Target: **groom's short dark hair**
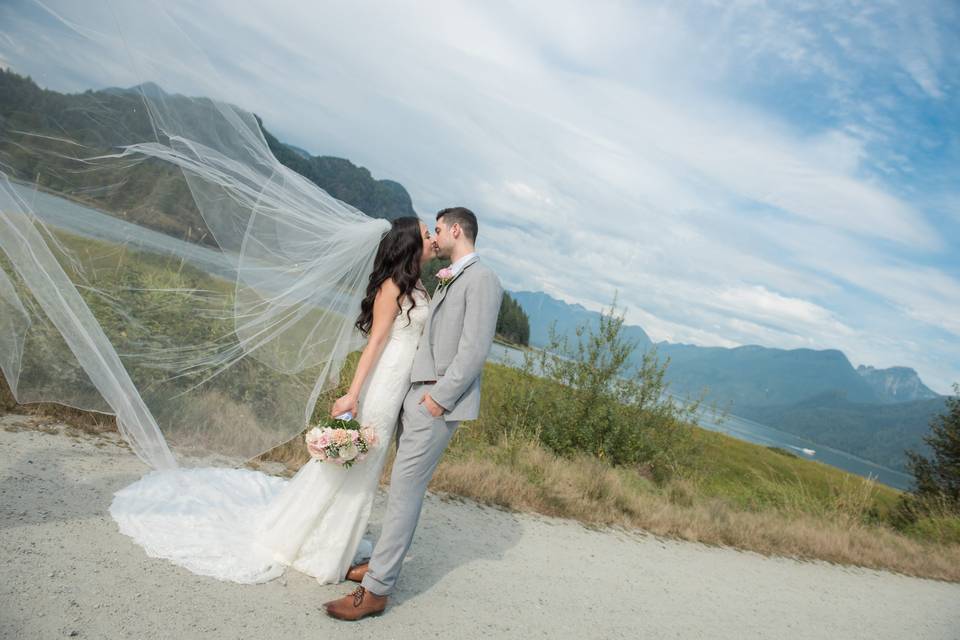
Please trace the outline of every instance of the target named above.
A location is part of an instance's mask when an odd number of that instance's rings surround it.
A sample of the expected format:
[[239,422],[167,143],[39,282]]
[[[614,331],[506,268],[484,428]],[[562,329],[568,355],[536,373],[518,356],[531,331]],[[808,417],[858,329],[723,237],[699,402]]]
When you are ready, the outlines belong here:
[[459,224],[464,233],[471,242],[475,243],[478,231],[478,226],[477,219],[474,213],[465,207],[452,207],[440,210],[435,217],[438,221],[442,218],[445,218],[448,225]]

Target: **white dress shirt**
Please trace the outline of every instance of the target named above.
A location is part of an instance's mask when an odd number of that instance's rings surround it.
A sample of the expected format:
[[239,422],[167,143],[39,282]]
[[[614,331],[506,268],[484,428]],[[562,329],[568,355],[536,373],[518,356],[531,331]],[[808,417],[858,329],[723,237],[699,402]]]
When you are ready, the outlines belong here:
[[472,252],[462,257],[454,263],[450,265],[453,278],[460,273],[466,263],[471,259],[477,256],[477,252]]

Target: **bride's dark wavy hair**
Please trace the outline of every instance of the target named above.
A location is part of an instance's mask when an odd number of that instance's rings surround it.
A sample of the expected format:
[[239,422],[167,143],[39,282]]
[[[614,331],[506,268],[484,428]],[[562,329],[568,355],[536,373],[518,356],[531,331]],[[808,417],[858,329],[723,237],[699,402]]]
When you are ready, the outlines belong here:
[[[412,295],[421,275],[421,258],[423,250],[423,239],[421,235],[420,222],[417,217],[407,216],[393,220],[391,228],[380,242],[364,299],[361,303],[361,311],[354,326],[367,336],[372,328],[374,301],[381,285],[391,277],[400,290],[397,300],[398,305],[402,305],[403,298],[409,297],[415,306]],[[407,312],[408,323],[410,320],[410,306]]]

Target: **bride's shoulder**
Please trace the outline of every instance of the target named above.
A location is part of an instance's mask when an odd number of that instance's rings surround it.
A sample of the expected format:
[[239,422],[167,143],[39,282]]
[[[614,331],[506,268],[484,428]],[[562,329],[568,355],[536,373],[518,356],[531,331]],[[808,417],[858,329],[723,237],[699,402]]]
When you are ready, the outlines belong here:
[[386,277],[379,285],[377,289],[377,295],[389,296],[395,298],[400,294],[400,288],[395,281],[390,277]]

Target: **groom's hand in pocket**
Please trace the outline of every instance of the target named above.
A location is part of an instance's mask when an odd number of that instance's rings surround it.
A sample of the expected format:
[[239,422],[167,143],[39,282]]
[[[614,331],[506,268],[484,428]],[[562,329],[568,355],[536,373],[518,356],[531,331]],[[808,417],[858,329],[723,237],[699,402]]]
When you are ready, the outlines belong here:
[[424,405],[430,414],[434,417],[440,417],[443,413],[445,409],[431,398],[430,394],[428,393],[421,398],[420,403]]

